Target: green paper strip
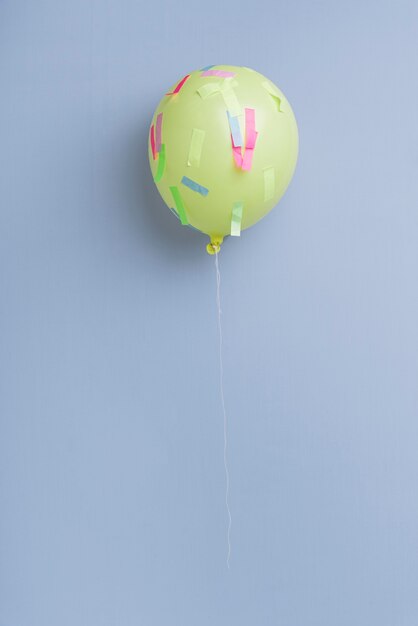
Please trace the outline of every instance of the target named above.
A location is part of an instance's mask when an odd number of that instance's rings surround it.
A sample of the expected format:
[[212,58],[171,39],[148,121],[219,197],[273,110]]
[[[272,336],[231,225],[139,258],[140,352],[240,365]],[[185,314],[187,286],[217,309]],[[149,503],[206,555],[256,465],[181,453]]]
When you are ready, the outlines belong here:
[[231,233],[230,231],[231,236],[240,236],[241,230],[241,225],[243,209],[243,202],[235,202],[232,209],[231,226]]
[[199,167],[200,163],[201,154],[203,143],[205,136],[205,131],[197,128],[193,128],[191,140],[189,148],[188,161],[188,166]]
[[161,147],[159,154],[157,170],[154,180],[155,182],[159,182],[160,181],[162,177],[164,172],[166,159],[165,144],[162,144]]
[[197,88],[197,93],[200,95],[202,99],[204,99],[216,93],[220,92],[221,88],[220,83],[216,82],[213,82],[202,85],[198,90]]
[[274,197],[275,189],[275,172],[273,166],[264,170],[264,201],[266,202]]
[[172,195],[176,208],[179,217],[182,225],[187,225],[189,224],[185,208],[179,189],[175,186],[170,186],[170,191]]

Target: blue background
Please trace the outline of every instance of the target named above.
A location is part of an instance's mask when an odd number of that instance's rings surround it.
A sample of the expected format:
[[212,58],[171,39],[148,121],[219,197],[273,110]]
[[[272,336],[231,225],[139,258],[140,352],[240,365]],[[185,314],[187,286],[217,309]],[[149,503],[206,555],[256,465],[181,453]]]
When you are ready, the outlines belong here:
[[[415,626],[418,622],[418,244],[417,6],[414,1],[298,2],[143,2],[131,0],[3,1],[0,6],[1,416],[0,626],[254,626]],[[226,515],[224,503],[223,436],[219,392],[214,260],[205,253],[203,236],[181,227],[159,199],[148,170],[146,144],[149,119],[164,90],[189,70],[218,62],[252,66],[282,87],[294,109],[300,128],[300,159],[292,185],[278,208],[239,240],[227,240],[221,254],[226,402],[229,420],[232,527],[231,570],[226,569]]]

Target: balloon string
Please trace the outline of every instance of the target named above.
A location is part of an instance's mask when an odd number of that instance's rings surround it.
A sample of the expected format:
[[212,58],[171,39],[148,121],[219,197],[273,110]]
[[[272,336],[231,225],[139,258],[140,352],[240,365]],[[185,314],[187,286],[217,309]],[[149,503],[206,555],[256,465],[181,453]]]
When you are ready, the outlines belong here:
[[216,252],[215,257],[216,276],[217,286],[217,301],[218,319],[219,341],[219,374],[220,390],[223,418],[224,442],[224,449],[223,453],[226,485],[225,496],[225,501],[228,518],[227,540],[228,544],[227,563],[228,570],[230,567],[230,561],[231,547],[230,538],[232,519],[229,504],[229,474],[227,458],[227,415],[225,405],[223,378],[222,335],[221,314],[221,308],[220,287],[221,279],[219,267],[219,262],[218,258],[219,252]]

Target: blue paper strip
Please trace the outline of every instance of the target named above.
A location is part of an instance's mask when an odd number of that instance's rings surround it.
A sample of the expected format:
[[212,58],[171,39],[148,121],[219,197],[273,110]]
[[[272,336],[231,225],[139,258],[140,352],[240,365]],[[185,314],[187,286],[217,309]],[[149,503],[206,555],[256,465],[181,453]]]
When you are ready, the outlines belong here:
[[199,193],[204,196],[208,195],[209,191],[208,189],[200,185],[184,175],[181,181],[182,184],[188,187],[192,190]]
[[243,145],[243,141],[240,127],[238,118],[232,116],[228,110],[227,112],[231,133],[235,147],[240,147]]
[[216,66],[214,65],[211,65],[207,66],[203,68],[202,67],[200,71],[206,71]]

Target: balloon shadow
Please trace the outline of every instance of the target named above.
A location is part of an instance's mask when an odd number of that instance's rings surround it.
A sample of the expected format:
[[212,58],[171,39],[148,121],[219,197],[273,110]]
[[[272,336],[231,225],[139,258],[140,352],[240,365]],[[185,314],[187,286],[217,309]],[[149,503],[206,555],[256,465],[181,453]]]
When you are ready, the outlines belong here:
[[205,259],[207,253],[205,249],[208,240],[206,236],[188,227],[182,226],[176,216],[171,213],[159,194],[153,180],[148,160],[148,139],[149,125],[145,121],[139,129],[135,129],[129,135],[127,150],[124,153],[128,161],[124,170],[125,187],[123,193],[126,201],[123,206],[127,211],[130,222],[133,226],[133,235],[138,238],[138,245],[146,250],[147,255],[151,253],[171,260],[175,258],[183,263],[196,262],[199,257]]

